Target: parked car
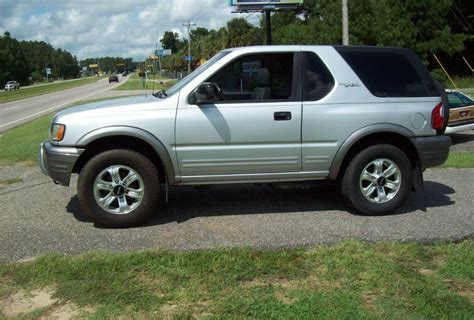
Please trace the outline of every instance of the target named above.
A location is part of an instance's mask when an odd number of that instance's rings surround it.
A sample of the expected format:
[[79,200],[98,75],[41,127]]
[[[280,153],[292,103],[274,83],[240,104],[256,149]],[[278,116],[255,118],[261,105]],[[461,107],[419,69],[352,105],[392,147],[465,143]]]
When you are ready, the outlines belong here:
[[446,130],[446,134],[450,134],[474,129],[474,100],[467,95],[459,91],[455,90],[447,89],[447,96],[449,103],[449,119],[448,124]]
[[119,79],[117,75],[115,74],[113,74],[109,76],[109,83],[115,82],[119,82]]
[[[50,139],[39,146],[40,169],[57,183],[68,187],[72,173],[79,173],[78,196],[82,209],[96,223],[110,227],[128,227],[138,225],[160,210],[160,187],[244,183],[275,183],[284,181],[331,180],[338,182],[343,199],[351,210],[365,215],[381,215],[395,212],[404,202],[412,190],[420,191],[423,187],[423,170],[444,163],[448,156],[451,139],[443,134],[447,123],[448,113],[445,90],[437,85],[418,57],[411,50],[398,48],[331,46],[259,46],[223,50],[167,91],[161,91],[156,94],[88,104],[64,110],[56,114],[52,122]],[[324,201],[315,193],[315,201]]]
[[16,81],[8,81],[5,85],[4,89],[6,90],[4,91],[19,90],[20,88],[20,83]]

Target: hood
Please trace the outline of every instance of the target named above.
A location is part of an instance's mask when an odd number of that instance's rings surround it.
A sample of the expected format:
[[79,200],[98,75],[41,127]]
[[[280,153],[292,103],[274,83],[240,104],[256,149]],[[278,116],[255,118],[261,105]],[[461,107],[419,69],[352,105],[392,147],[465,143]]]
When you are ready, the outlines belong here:
[[68,115],[89,112],[102,112],[100,111],[110,112],[112,108],[119,108],[123,111],[127,111],[128,107],[131,107],[136,112],[138,105],[147,105],[153,102],[158,103],[163,100],[158,99],[150,94],[150,95],[137,96],[131,97],[112,99],[105,100],[101,101],[88,103],[66,109],[61,111],[56,114],[56,117],[62,117]]

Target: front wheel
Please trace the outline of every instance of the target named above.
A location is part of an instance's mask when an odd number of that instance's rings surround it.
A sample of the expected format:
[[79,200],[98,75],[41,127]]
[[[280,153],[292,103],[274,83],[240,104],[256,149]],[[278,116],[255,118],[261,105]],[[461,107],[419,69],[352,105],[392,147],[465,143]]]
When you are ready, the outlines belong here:
[[151,216],[158,206],[160,185],[158,171],[151,161],[141,154],[134,151],[122,149],[116,149],[103,152],[92,158],[81,171],[78,183],[78,197],[82,208],[85,212],[94,222],[107,227],[131,227],[141,224]]
[[388,214],[399,208],[407,198],[413,184],[413,168],[406,154],[400,149],[392,145],[381,144],[368,147],[356,155],[350,162],[343,176],[341,184],[341,191],[344,198],[349,207],[359,213],[369,215],[379,215]]

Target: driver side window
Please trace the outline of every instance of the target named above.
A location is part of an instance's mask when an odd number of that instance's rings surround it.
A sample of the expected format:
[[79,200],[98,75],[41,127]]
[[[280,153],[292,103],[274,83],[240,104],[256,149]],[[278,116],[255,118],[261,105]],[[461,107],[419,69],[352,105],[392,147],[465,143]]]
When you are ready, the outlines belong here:
[[267,54],[258,54],[245,56],[231,62],[206,81],[216,84],[221,89],[222,93],[221,100],[228,101],[260,101],[291,100],[292,95],[294,62],[295,57],[295,53],[271,53]]

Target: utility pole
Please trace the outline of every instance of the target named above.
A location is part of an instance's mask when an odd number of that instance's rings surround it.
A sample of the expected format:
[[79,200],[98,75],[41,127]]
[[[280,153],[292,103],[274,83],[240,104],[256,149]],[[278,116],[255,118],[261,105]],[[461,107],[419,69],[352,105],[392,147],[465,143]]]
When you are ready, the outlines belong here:
[[196,25],[195,23],[191,23],[191,22],[189,19],[188,22],[182,25],[186,27],[187,27],[188,31],[188,74],[191,73],[191,42],[190,31],[191,27]]
[[343,45],[349,45],[349,27],[348,8],[348,0],[342,0],[342,35]]
[[266,43],[267,45],[271,45],[272,44],[272,40],[271,21],[271,11],[269,10],[265,10],[265,14],[266,18],[265,20],[266,38]]

